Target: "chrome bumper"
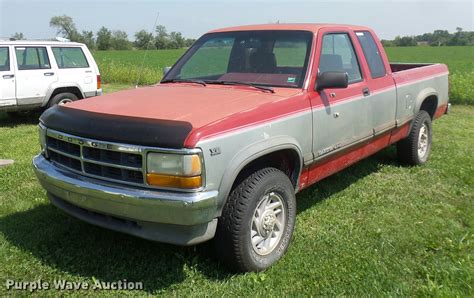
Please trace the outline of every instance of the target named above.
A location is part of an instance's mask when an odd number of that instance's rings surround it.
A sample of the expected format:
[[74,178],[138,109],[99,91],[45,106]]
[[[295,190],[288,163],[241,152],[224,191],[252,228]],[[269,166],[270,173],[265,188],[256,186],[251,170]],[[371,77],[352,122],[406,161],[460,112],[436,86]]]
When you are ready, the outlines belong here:
[[133,188],[86,177],[61,169],[45,159],[42,155],[38,155],[33,160],[34,169],[40,183],[46,190],[53,204],[76,217],[93,224],[152,240],[183,245],[190,245],[205,241],[214,236],[217,221],[216,216],[218,191],[187,193],[181,193]]

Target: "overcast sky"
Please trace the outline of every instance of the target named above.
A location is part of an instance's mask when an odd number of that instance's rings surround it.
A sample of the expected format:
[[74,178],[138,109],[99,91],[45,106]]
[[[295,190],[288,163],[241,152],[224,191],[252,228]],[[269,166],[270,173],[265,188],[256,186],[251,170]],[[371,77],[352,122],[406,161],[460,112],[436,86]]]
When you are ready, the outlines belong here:
[[56,36],[55,30],[49,27],[49,21],[52,16],[65,14],[71,16],[79,30],[91,30],[95,32],[102,26],[115,30],[125,30],[132,40],[134,33],[142,29],[151,30],[158,11],[159,15],[158,23],[166,26],[169,31],[181,31],[185,37],[198,37],[210,29],[221,27],[248,24],[266,23],[279,21],[289,23],[307,22],[318,23],[338,23],[364,25],[374,28],[381,38],[391,39],[397,35],[415,35],[443,28],[452,32],[458,27],[473,31],[474,0],[412,1],[405,0],[335,1],[294,1],[266,0],[244,1],[226,0],[214,1],[184,0],[166,1],[132,0],[124,1],[98,0],[94,1],[86,0],[0,0],[0,37],[9,37],[16,32],[22,32],[29,39],[50,38]]

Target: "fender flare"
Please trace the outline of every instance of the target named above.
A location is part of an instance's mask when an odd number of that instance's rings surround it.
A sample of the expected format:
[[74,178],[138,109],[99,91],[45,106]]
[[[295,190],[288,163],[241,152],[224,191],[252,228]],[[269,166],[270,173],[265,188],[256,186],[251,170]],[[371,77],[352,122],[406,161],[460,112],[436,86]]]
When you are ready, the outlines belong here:
[[56,89],[61,88],[77,88],[80,92],[82,96],[82,98],[85,98],[85,96],[80,85],[74,82],[53,82],[49,87],[43,100],[41,107],[45,107],[48,103],[51,98],[52,95]]
[[299,158],[300,166],[297,177],[296,188],[298,185],[303,166],[303,157],[300,145],[294,138],[287,136],[277,136],[257,142],[243,148],[235,154],[233,158],[229,162],[227,167],[222,177],[219,187],[219,197],[217,209],[219,217],[230,193],[232,187],[237,177],[240,173],[242,169],[253,161],[261,157],[274,152],[287,149],[295,151]]
[[431,96],[435,96],[438,97],[438,93],[434,88],[430,87],[428,87],[419,92],[418,97],[417,95],[414,111],[414,115],[416,115],[420,110],[421,106],[425,99]]

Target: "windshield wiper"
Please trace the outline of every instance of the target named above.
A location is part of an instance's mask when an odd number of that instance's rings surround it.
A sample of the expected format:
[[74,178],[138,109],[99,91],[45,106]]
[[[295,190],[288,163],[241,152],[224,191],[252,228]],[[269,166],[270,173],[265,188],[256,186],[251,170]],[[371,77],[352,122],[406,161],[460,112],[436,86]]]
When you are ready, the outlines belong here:
[[205,81],[205,83],[210,84],[232,85],[239,85],[248,86],[265,91],[272,93],[276,93],[275,92],[272,87],[267,87],[259,85],[252,83],[243,82],[233,81]]
[[205,82],[201,80],[183,79],[166,79],[161,81],[160,84],[163,83],[194,83],[199,84],[205,86],[207,85],[206,82]]

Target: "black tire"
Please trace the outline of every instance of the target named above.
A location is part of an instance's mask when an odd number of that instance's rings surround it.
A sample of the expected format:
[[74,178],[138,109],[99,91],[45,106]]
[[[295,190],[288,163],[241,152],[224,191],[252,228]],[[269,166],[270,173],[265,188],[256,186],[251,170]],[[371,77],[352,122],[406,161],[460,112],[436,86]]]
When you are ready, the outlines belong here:
[[7,115],[12,118],[17,118],[22,116],[22,114],[18,112],[6,112]]
[[60,93],[54,96],[49,102],[47,106],[47,108],[53,107],[54,106],[58,104],[62,104],[69,101],[70,102],[78,100],[78,98],[75,94],[67,92],[63,93]]
[[[231,193],[224,207],[222,215],[219,219],[216,235],[214,242],[218,258],[231,268],[238,271],[262,271],[269,267],[280,259],[286,251],[292,238],[296,215],[296,203],[294,189],[288,177],[280,170],[273,168],[264,168],[253,173],[237,185]],[[255,225],[254,216],[257,216],[256,207],[264,211],[261,215],[262,221],[259,221],[259,232],[253,236],[253,231],[257,225]],[[258,244],[252,245],[252,236],[254,240],[267,239],[261,242],[255,241],[264,246],[267,240],[274,243],[267,250],[259,249]],[[280,202],[281,209],[278,213],[279,208],[263,208],[275,205],[276,202]],[[261,236],[260,230],[267,234],[266,239]],[[273,235],[278,233],[279,237]],[[263,250],[267,253],[262,254]]]
[[[431,150],[432,136],[432,125],[431,118],[427,112],[422,110],[416,116],[414,120],[408,137],[402,140],[397,143],[397,154],[400,161],[406,164],[413,165],[419,165],[424,164],[428,161],[430,154]],[[419,151],[419,146],[424,143],[421,139],[420,135],[423,129],[427,129],[426,136],[426,149],[421,154]]]

